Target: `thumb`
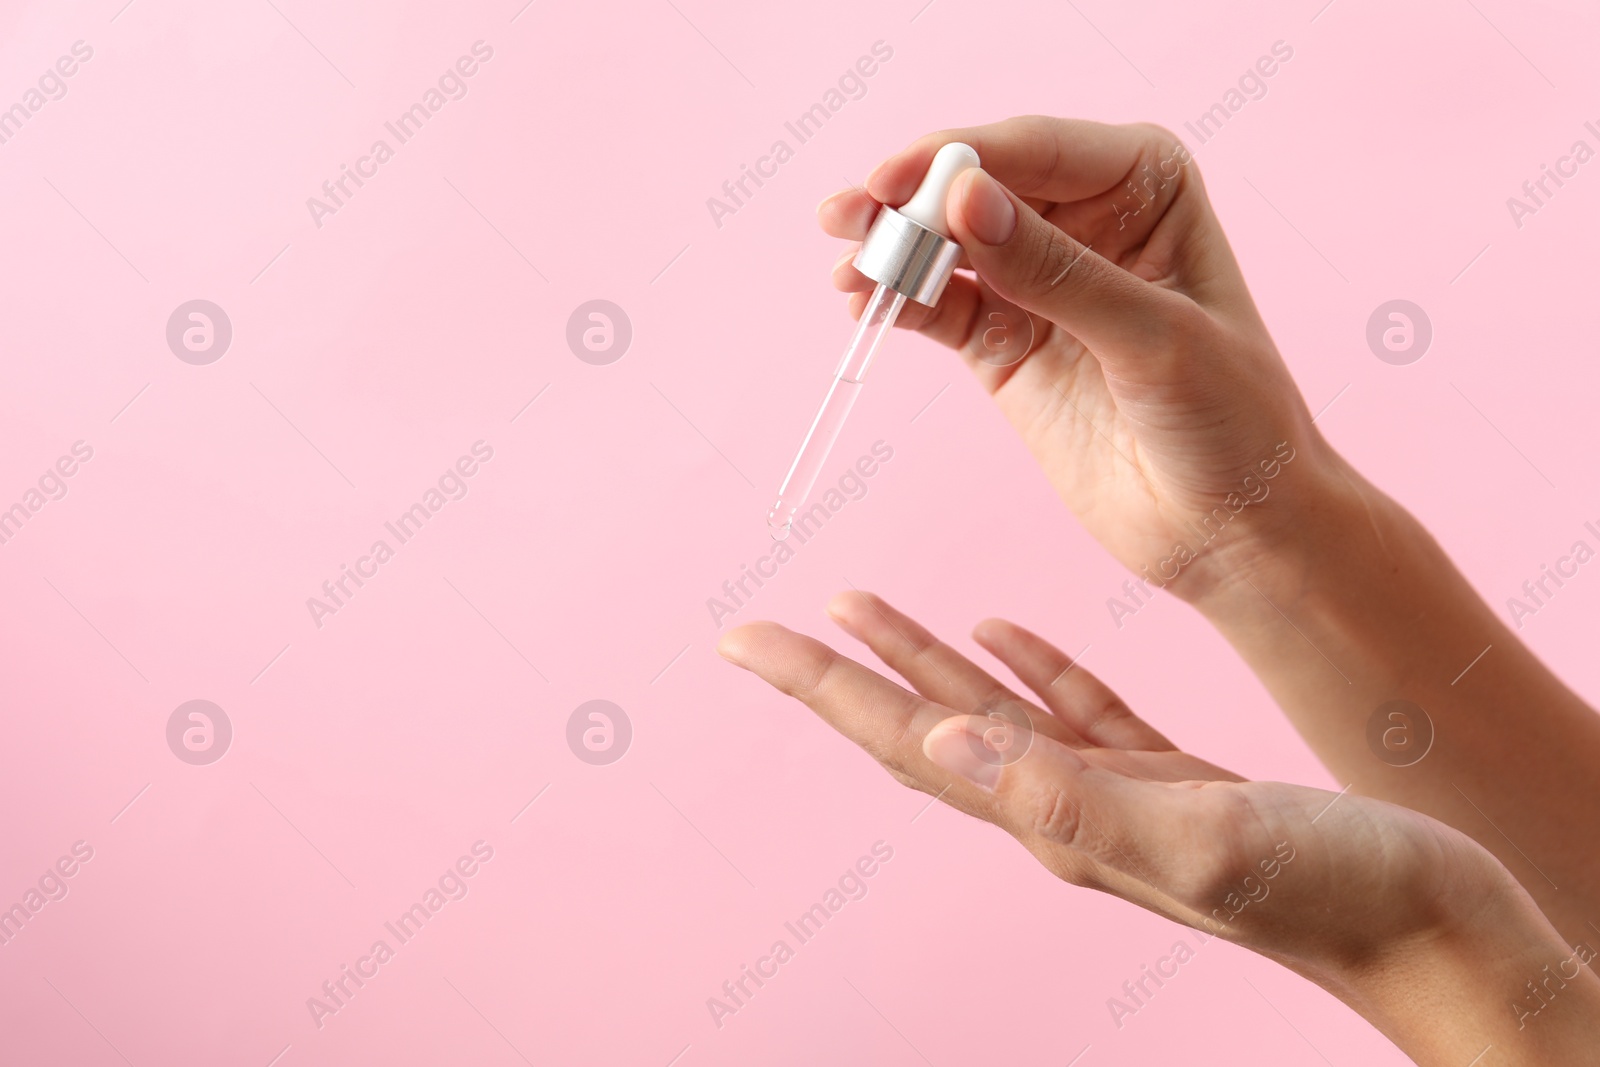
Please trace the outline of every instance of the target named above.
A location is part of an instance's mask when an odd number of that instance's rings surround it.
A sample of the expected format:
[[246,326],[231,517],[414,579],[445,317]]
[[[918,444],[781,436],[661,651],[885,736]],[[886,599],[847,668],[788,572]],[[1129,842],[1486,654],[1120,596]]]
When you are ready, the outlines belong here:
[[1052,224],[981,169],[974,168],[959,176],[947,197],[948,226],[979,277],[1002,298],[1065,329],[1089,347],[1112,370],[1138,356],[1147,374],[1152,354],[1171,350],[1166,343],[1195,306],[1185,296],[1147,282],[1110,262]]
[[923,752],[931,762],[993,793],[994,805],[989,818],[1007,830],[1060,876],[1077,884],[1108,884],[1107,871],[1119,872],[1124,888],[1135,882],[1158,892],[1193,858],[1194,842],[1216,834],[1209,807],[1190,783],[1180,786],[1134,779],[1091,764],[1080,754],[1011,716],[956,715],[940,722],[924,737]]

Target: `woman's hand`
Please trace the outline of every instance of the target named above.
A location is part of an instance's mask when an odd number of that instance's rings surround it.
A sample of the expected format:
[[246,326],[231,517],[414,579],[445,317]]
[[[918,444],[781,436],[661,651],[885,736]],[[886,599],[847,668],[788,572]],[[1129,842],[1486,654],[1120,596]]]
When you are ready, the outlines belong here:
[[[998,619],[980,624],[973,636],[1039,696],[1039,705],[1025,700],[877,597],[846,593],[829,608],[836,621],[912,684],[911,692],[820,643],[768,622],[731,630],[718,647],[723,656],[801,701],[879,760],[898,780],[1008,830],[1058,878],[1108,892],[1180,922],[1238,942],[1307,975],[1354,1006],[1414,1055],[1462,1065],[1492,1042],[1519,1042],[1529,1056],[1543,1056],[1594,1019],[1600,983],[1585,967],[1564,986],[1565,1001],[1525,1040],[1511,1009],[1525,980],[1572,954],[1503,867],[1469,838],[1423,815],[1378,801],[1278,783],[1249,782],[1177,749],[1097,679],[1037,636]],[[1459,1019],[1440,1016],[1459,1005]]]
[[[1253,303],[1188,152],[1174,135],[1154,126],[1109,126],[1065,119],[1027,117],[928,135],[876,168],[863,190],[846,190],[822,202],[818,218],[828,234],[859,242],[881,203],[900,205],[910,198],[938,147],[957,140],[976,148],[984,168],[959,177],[948,200],[949,226],[975,276],[957,274],[934,309],[909,303],[898,321],[960,351],[1025,440],[1063,498],[1096,537],[1133,572],[1192,600],[1239,570],[1234,559],[1295,542],[1291,527],[1343,486],[1327,469],[1337,460],[1322,441]],[[835,269],[835,283],[852,295],[851,311],[859,317],[873,284],[850,265],[848,255]],[[1276,496],[1272,507],[1251,507],[1270,493]]]

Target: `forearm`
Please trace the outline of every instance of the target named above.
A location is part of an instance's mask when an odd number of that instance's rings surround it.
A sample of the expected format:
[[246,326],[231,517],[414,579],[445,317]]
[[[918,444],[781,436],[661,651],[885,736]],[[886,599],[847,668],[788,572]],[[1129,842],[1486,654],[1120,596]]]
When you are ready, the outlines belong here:
[[[1600,719],[1533,656],[1473,590],[1435,541],[1408,513],[1354,474],[1330,450],[1296,472],[1323,480],[1322,513],[1273,551],[1232,557],[1235,571],[1196,600],[1196,605],[1238,649],[1328,768],[1357,791],[1405,805],[1458,827],[1489,849],[1513,872],[1568,939],[1599,938],[1600,858],[1591,834],[1600,816]],[[1433,740],[1418,715],[1409,724],[1412,751],[1380,743],[1386,728],[1395,742],[1407,739],[1403,721],[1382,722],[1371,738],[1368,724],[1386,703],[1407,700],[1425,710]]]

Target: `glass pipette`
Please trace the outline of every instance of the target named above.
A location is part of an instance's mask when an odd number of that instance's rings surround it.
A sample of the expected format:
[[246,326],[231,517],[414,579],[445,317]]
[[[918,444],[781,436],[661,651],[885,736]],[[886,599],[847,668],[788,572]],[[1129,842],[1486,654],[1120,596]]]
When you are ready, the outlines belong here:
[[938,150],[913,198],[899,209],[881,207],[854,261],[856,268],[878,284],[860,319],[827,392],[768,513],[767,522],[774,539],[787,538],[797,512],[809,496],[863,384],[873,360],[908,298],[933,307],[953,272],[962,250],[949,237],[945,208],[946,197],[957,175],[980,164],[976,152],[964,143],[950,143]]
[[859,393],[872,360],[891,329],[907,297],[880,282],[862,315],[826,395],[779,490],[777,499],[768,513],[767,521],[774,538],[781,540],[787,538],[797,510],[808,497]]

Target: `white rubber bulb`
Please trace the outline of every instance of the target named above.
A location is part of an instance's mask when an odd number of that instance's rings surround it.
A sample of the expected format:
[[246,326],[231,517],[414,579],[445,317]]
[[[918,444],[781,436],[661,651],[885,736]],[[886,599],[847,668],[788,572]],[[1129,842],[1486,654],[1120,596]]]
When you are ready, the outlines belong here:
[[912,198],[903,206],[897,209],[900,214],[945,237],[950,237],[946,208],[947,196],[957,176],[966,170],[980,167],[978,153],[965,143],[953,142],[944,146],[936,153],[924,178]]

